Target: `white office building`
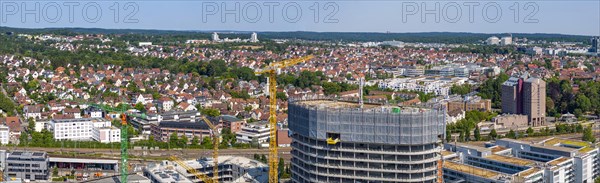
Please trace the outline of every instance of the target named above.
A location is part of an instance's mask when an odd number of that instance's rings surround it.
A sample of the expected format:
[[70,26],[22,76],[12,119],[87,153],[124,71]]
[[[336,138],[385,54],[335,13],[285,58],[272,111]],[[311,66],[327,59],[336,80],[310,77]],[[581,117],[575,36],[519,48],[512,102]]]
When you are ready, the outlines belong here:
[[500,43],[500,39],[498,37],[494,36],[493,36],[491,37],[490,37],[485,41],[487,45],[498,45]]
[[120,129],[113,127],[103,127],[99,128],[94,128],[93,133],[93,139],[99,142],[104,143],[109,143],[120,142],[121,135],[120,130]]
[[500,40],[500,45],[506,46],[507,45],[511,45],[513,41],[512,42],[512,37],[510,36],[505,36],[507,37],[502,37]]
[[216,42],[221,41],[218,34],[219,33],[213,32],[212,37],[212,41]]
[[554,138],[551,138],[535,143],[509,139],[500,139],[496,141],[496,144],[502,146],[511,148],[514,155],[521,158],[544,162],[551,162],[556,161],[557,158],[564,157],[568,159],[572,159],[572,170],[574,170],[574,181],[580,183],[585,182],[589,183],[594,182],[594,179],[600,175],[599,149],[590,143],[576,140]]
[[54,134],[54,138],[57,140],[94,140],[93,135],[95,128],[100,128],[111,127],[111,122],[105,119],[101,118],[80,118],[78,119],[54,119],[50,121],[50,128]]
[[252,125],[248,124],[244,126],[243,126],[240,132],[238,132],[236,138],[237,138],[237,142],[244,143],[252,143],[253,139],[256,139],[256,142],[260,144],[265,143],[267,143],[269,139],[269,129],[268,125],[262,125],[256,124],[258,125]]
[[253,32],[251,35],[250,40],[248,41],[253,42],[259,42],[257,35],[257,33]]

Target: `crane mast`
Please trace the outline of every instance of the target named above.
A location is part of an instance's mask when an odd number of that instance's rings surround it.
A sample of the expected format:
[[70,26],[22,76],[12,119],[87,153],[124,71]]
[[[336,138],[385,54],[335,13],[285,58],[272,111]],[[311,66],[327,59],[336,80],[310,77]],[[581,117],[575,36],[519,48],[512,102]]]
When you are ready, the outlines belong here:
[[128,134],[126,117],[125,113],[121,113],[121,127],[120,131],[121,135],[121,172],[120,170],[121,176],[121,182],[123,183],[127,183],[128,169],[128,141]]
[[277,78],[277,70],[279,69],[288,67],[314,58],[314,56],[311,55],[303,57],[285,60],[279,62],[275,62],[271,63],[265,68],[255,72],[258,76],[263,74],[268,75],[269,89],[269,129],[269,156],[268,160],[269,170],[269,183],[274,183],[278,182],[278,163],[277,134],[277,117],[276,119],[277,101],[276,97],[277,91],[277,86],[276,82]]

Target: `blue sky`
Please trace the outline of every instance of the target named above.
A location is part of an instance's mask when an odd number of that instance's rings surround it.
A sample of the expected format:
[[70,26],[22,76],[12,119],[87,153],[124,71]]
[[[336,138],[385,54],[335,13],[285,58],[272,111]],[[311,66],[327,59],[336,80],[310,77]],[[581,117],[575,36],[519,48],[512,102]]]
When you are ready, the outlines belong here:
[[[0,4],[0,26],[33,28],[54,27],[70,27],[138,29],[187,30],[209,31],[214,30],[256,31],[306,31],[329,32],[474,32],[483,33],[555,33],[585,35],[600,35],[600,0],[578,0],[512,1],[508,0],[494,1],[406,1],[384,0],[377,1],[357,0],[331,1],[292,0],[280,1],[253,1],[249,0],[207,1],[185,0],[168,1],[164,0],[136,1],[114,1],[110,0],[84,1],[20,0],[18,1],[2,0]],[[234,21],[239,15],[239,22]],[[439,16],[439,21],[434,20]]]

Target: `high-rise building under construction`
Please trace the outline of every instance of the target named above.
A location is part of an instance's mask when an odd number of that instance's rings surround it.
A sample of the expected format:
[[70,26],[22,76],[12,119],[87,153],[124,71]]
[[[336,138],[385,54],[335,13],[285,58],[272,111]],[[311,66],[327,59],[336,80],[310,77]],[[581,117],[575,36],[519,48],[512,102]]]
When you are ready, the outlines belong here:
[[317,100],[297,100],[289,102],[288,111],[288,121],[292,139],[292,182],[437,182],[441,176],[438,164],[441,159],[440,150],[441,137],[445,134],[445,108],[441,106],[403,108],[380,104],[367,103],[361,104],[354,102],[325,99]]

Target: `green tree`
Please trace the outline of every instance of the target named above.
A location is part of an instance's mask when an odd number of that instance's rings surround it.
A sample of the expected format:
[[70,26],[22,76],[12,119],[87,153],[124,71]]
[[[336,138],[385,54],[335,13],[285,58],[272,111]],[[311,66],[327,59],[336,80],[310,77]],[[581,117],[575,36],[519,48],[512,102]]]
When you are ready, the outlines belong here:
[[596,139],[593,134],[593,132],[591,126],[589,126],[585,128],[583,132],[583,136],[582,139],[583,141],[587,141],[593,143],[597,140]]
[[474,135],[475,141],[480,141],[481,139],[481,137],[480,130],[477,126],[474,131]]
[[52,175],[55,177],[57,177],[59,173],[57,166],[54,166],[52,171]]
[[199,143],[199,139],[198,136],[194,136],[191,142],[191,146],[195,147],[199,145],[200,141]]
[[179,140],[179,144],[177,144],[181,147],[185,147],[187,145],[188,141],[188,137],[184,134],[184,136],[183,134]]
[[498,135],[495,129],[492,129],[488,135],[490,139],[495,140],[498,136]]
[[137,103],[134,108],[139,111],[143,113],[147,112],[146,111],[146,110],[145,106],[141,103]]
[[202,145],[204,149],[205,148],[208,149],[213,148],[213,144],[211,138],[207,136],[205,137],[203,137],[202,141]]
[[31,131],[35,131],[35,121],[34,119],[30,117],[31,118],[26,119],[28,120],[28,130]]
[[173,132],[175,133],[172,133],[169,139],[169,142],[170,146],[175,147],[180,147],[178,146],[179,140],[179,138],[177,132]]
[[220,116],[220,111],[218,109],[210,108],[206,108],[201,110],[202,114],[209,116],[214,117]]
[[284,173],[285,163],[283,158],[279,158],[278,165],[278,172],[280,175]]
[[516,134],[514,130],[513,132],[512,128],[506,135],[507,138],[517,139],[517,135]]
[[526,134],[527,133],[529,137],[533,136],[534,132],[534,130],[530,127],[526,130]]

